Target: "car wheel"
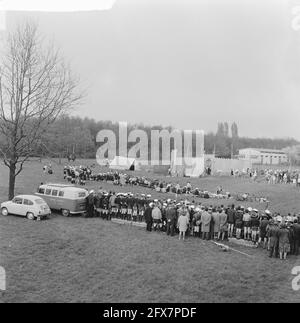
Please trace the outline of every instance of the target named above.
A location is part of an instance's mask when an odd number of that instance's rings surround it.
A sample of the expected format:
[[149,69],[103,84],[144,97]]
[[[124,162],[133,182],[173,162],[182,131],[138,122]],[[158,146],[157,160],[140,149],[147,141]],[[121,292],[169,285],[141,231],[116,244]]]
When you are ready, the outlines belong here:
[[66,217],[68,217],[70,215],[70,211],[66,209],[63,209],[62,211],[62,215]]
[[8,216],[9,214],[8,210],[6,209],[8,208],[3,207],[1,210],[1,214],[4,216]]
[[29,212],[27,214],[27,218],[30,220],[34,220],[35,218],[33,213]]

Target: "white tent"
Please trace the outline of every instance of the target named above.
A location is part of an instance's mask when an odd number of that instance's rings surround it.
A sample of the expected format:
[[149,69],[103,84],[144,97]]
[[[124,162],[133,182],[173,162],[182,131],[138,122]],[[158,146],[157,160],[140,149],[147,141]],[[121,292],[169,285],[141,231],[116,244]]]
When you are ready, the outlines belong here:
[[190,158],[186,159],[185,157],[184,175],[188,177],[199,177],[204,173],[205,167],[204,157],[200,157],[196,158]]
[[123,157],[121,156],[116,156],[110,163],[110,169],[121,170],[135,170],[135,162],[136,162],[134,158]]
[[202,157],[186,157],[182,158],[177,156],[177,150],[173,150],[171,156],[171,175],[174,176],[178,176],[180,177],[184,176],[191,177],[199,177],[204,174],[205,168],[205,163],[204,156]]

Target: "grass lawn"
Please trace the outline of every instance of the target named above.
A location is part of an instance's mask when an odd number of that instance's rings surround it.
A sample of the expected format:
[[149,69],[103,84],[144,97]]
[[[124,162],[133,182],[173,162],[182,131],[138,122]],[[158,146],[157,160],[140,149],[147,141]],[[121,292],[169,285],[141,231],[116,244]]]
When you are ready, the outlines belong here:
[[[115,224],[98,219],[87,219],[79,217],[66,218],[53,214],[49,220],[39,222],[11,216],[7,217],[0,217],[0,265],[6,269],[7,277],[7,291],[0,293],[0,302],[220,302],[299,302],[300,292],[293,291],[291,287],[292,276],[291,271],[293,267],[300,264],[300,257],[291,256],[286,262],[268,258],[265,251],[237,246],[233,247],[249,254],[251,258],[232,251],[223,252],[211,242],[205,242],[197,238],[190,238],[185,241],[178,241],[176,237],[166,237],[164,233],[148,233],[143,229],[133,226]],[[265,195],[270,199],[270,209],[285,212],[300,212],[299,190],[291,186],[280,185],[270,186],[263,183],[257,184],[245,180],[222,177],[213,177],[192,180],[193,185],[214,191],[219,184],[232,193],[239,192],[246,192]],[[53,181],[62,182],[62,166],[53,163],[54,176],[45,178],[42,172],[42,164],[33,162],[28,164],[18,179],[16,193],[33,193],[40,182]],[[0,201],[7,200],[7,169],[1,165],[0,170]],[[90,188],[101,186],[108,189],[142,192],[140,188],[119,188],[105,183],[89,183]],[[206,200],[206,203],[219,203],[219,201]],[[153,196],[162,194],[149,191]],[[262,210],[265,205],[258,205]]]

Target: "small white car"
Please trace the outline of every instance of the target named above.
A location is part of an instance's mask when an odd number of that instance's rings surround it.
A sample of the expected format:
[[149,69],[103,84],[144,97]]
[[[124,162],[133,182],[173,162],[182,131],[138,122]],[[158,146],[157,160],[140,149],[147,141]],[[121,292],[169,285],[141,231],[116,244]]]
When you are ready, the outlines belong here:
[[36,219],[39,220],[46,217],[51,214],[51,210],[47,204],[42,198],[32,195],[20,195],[13,198],[13,200],[1,203],[1,213],[3,216],[7,216],[10,214],[25,216],[29,219],[32,220]]

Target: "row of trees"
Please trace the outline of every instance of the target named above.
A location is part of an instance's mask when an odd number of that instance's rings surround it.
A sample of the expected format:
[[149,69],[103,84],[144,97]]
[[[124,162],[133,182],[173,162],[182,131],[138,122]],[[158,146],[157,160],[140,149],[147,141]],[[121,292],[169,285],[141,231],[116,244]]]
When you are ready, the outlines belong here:
[[[118,149],[118,142],[119,124],[108,121],[96,121],[92,119],[76,117],[71,117],[67,115],[63,115],[53,123],[47,132],[47,135],[42,138],[43,144],[38,152],[38,155],[45,155],[49,154],[55,157],[65,157],[71,152],[75,151],[76,155],[83,158],[95,158],[96,151],[100,144],[96,142],[97,133],[101,130],[112,130],[116,135]],[[238,154],[238,150],[244,148],[257,148],[280,149],[290,146],[298,145],[297,141],[291,138],[283,139],[255,138],[239,137],[237,124],[234,121],[229,128],[228,123],[218,123],[217,131],[205,134],[204,141],[204,149],[207,154],[215,154],[216,156],[229,158]],[[161,126],[146,126],[142,124],[128,124],[128,132],[135,129],[144,130],[151,139],[151,130],[159,130],[166,129]],[[128,150],[134,143],[129,143]],[[173,130],[170,126],[167,130],[171,131]],[[151,145],[151,141],[149,139],[149,149]],[[171,149],[173,148],[171,143]]]

